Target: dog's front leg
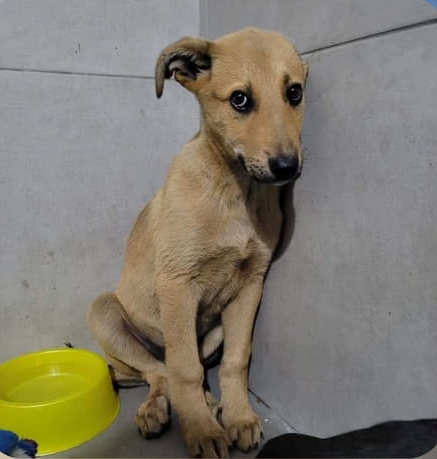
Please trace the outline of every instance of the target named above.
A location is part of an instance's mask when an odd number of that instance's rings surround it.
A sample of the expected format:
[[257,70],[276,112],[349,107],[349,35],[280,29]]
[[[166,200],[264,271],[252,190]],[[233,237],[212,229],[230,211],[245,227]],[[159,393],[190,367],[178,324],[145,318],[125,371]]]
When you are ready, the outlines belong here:
[[216,457],[227,457],[229,441],[228,435],[212,415],[206,401],[203,386],[203,368],[200,362],[196,333],[196,316],[199,299],[187,282],[170,280],[161,281],[159,292],[161,323],[164,336],[166,351],[166,362],[171,403],[177,412],[188,451],[191,456]]
[[259,278],[245,285],[235,300],[228,305],[222,314],[222,321],[224,337],[224,352],[219,371],[223,425],[237,448],[243,451],[247,451],[259,445],[261,432],[261,424],[259,418],[250,407],[248,396],[248,366],[251,350],[251,343],[252,331],[257,309],[262,295],[263,279]]

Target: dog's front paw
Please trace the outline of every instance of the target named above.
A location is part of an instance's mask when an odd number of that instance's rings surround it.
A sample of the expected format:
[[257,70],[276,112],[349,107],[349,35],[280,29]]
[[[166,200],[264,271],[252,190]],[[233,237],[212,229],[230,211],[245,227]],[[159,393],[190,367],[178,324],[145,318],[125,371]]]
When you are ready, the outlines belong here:
[[195,424],[191,424],[183,428],[184,434],[184,438],[187,449],[190,456],[195,457],[223,458],[228,457],[228,446],[230,446],[230,441],[226,431],[212,417]]
[[222,421],[225,428],[231,441],[235,447],[244,452],[246,452],[259,446],[262,433],[261,423],[259,417],[250,409],[244,411],[231,413],[224,409],[222,415]]
[[144,437],[150,439],[159,437],[169,424],[170,422],[170,405],[166,396],[162,395],[154,395],[150,394],[140,406],[137,412],[135,419],[137,425],[140,433]]

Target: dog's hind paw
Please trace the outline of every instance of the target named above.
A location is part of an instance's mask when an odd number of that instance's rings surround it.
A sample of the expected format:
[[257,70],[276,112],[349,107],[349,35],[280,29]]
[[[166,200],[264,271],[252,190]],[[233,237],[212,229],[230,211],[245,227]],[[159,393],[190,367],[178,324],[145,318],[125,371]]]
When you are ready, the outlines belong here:
[[170,423],[170,414],[171,410],[169,401],[165,395],[154,395],[150,394],[140,406],[135,417],[135,421],[138,427],[140,434],[147,439],[151,439],[159,437],[166,429]]

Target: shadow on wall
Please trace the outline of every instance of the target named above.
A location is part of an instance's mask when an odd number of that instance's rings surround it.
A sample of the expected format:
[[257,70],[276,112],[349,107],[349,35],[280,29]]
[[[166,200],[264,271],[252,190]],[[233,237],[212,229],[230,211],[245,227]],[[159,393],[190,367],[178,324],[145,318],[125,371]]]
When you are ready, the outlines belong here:
[[281,257],[287,249],[293,236],[295,227],[295,216],[296,218],[294,203],[294,187],[296,182],[294,181],[283,186],[281,192],[281,203],[280,203],[284,218],[282,227],[280,240],[278,246],[275,251],[273,257],[273,261],[275,261]]

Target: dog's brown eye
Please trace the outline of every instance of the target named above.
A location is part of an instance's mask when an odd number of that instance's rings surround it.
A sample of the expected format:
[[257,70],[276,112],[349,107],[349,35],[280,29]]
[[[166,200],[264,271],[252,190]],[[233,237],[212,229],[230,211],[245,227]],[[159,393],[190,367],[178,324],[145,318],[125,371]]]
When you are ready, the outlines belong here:
[[236,111],[243,112],[247,112],[251,109],[252,105],[251,100],[244,92],[240,91],[234,91],[231,96],[230,101],[230,102],[232,106]]
[[289,102],[292,106],[294,106],[298,105],[301,101],[303,97],[303,93],[302,86],[299,84],[295,84],[288,88],[287,93],[287,98]]

